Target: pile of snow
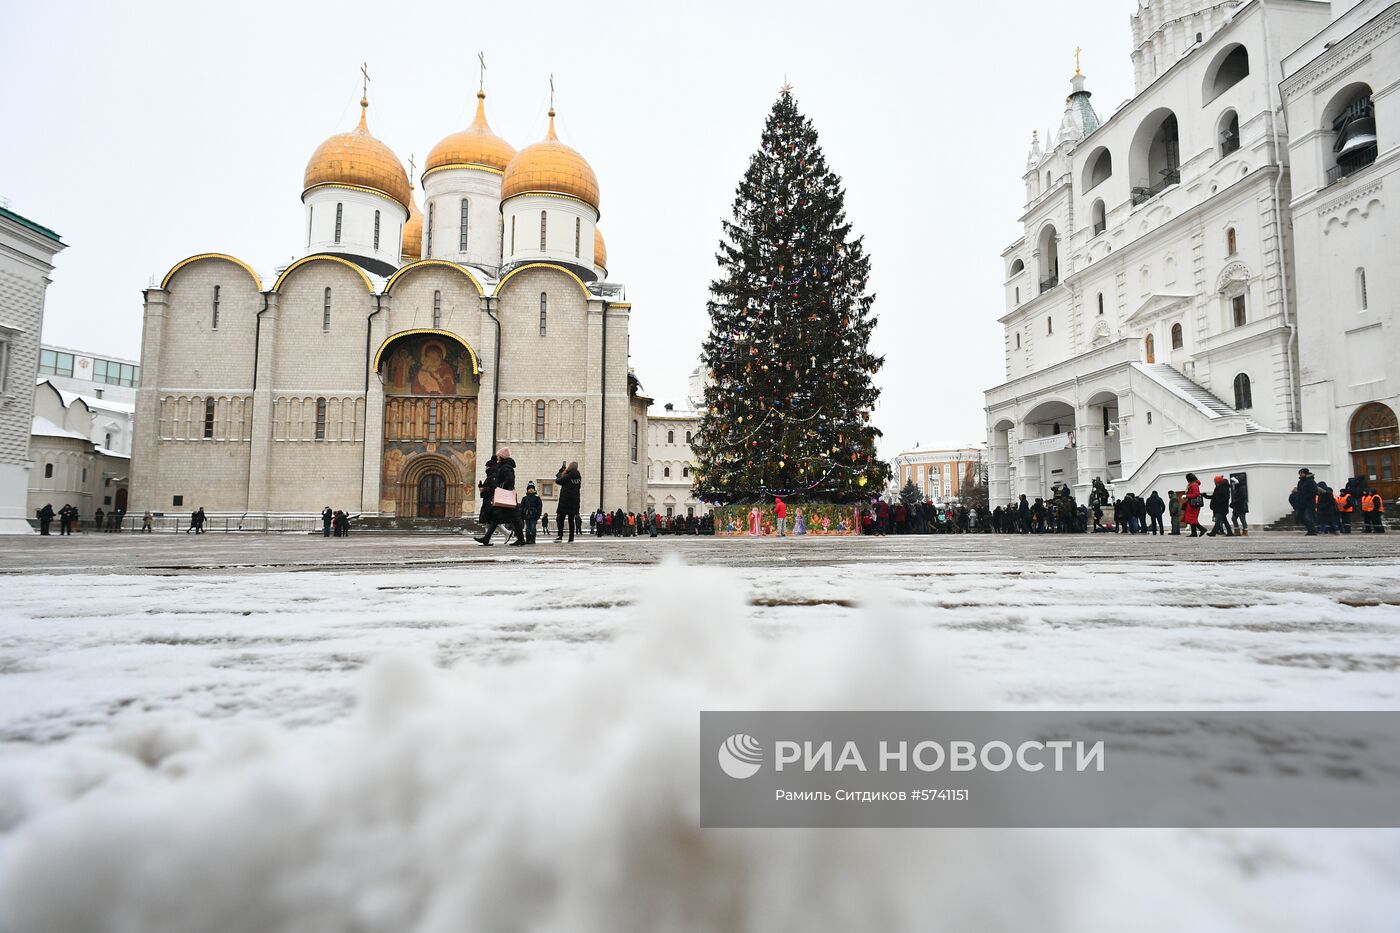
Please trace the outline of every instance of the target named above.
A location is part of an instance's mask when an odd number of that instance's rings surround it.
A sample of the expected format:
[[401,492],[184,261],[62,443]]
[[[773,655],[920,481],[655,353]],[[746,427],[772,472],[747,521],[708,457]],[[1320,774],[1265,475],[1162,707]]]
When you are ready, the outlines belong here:
[[[1379,929],[1397,914],[1395,835],[1370,836],[1369,852],[1336,835],[1213,834],[1183,846],[1180,834],[1047,831],[702,830],[698,827],[699,709],[954,709],[990,706],[943,661],[937,636],[903,622],[888,605],[860,609],[853,623],[815,626],[768,639],[744,620],[740,578],[732,572],[667,566],[650,572],[621,636],[586,652],[546,652],[510,664],[464,663],[446,670],[413,655],[384,656],[366,670],[353,717],[304,730],[166,717],[6,758],[0,766],[0,931],[264,932],[275,931],[714,931],[921,930],[1033,931],[1263,929]],[[1324,868],[1298,859],[1312,850],[1331,860]],[[1299,904],[1300,879],[1322,893]]]

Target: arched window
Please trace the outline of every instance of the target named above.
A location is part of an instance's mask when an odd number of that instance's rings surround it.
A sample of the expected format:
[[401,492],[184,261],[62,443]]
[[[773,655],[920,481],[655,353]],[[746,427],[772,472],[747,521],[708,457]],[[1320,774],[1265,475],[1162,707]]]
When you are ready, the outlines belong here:
[[1097,235],[1103,232],[1106,228],[1106,211],[1103,199],[1096,199],[1091,206],[1091,221],[1093,234]]
[[323,318],[323,331],[329,331],[331,324],[331,296],[332,292],[330,287],[326,287],[324,291]]
[[1021,300],[1020,297],[1020,288],[1016,287],[1014,290],[1014,304],[1019,305]]
[[334,234],[334,243],[338,244],[341,242],[342,234],[343,204],[337,203],[336,208],[336,212]]
[[1209,103],[1225,91],[1239,82],[1250,73],[1248,52],[1244,46],[1236,44],[1222,51],[1207,73],[1205,85],[1203,89],[1203,103]]
[[511,224],[510,247],[512,255],[515,251],[516,247],[516,223],[517,217],[512,215]]
[[1101,316],[1104,314],[1104,297],[1102,291],[1097,294],[1097,314]]
[[682,477],[689,477],[690,473],[690,467],[686,466],[682,468]]
[[671,474],[671,470],[669,466],[663,467],[663,478],[670,478]]
[[1183,326],[1179,323],[1174,323],[1171,329],[1171,346],[1174,350],[1183,348],[1184,344]]
[[111,449],[112,445],[112,436],[111,432],[106,432],[104,435],[104,447]]
[[212,311],[212,329],[217,330],[219,326],[220,310],[220,286],[216,284],[213,288]]
[[213,397],[205,397],[204,407],[203,438],[212,439],[214,435],[214,426],[215,420],[216,402]]
[[685,431],[685,443],[688,445],[692,443],[692,431]]
[[575,254],[576,258],[581,257],[581,219],[576,217],[575,242]]
[[1039,237],[1040,289],[1042,293],[1057,285],[1059,281],[1058,256],[1058,238],[1056,228],[1052,225],[1046,225],[1042,230]]
[[466,198],[461,198],[459,208],[460,212],[459,227],[459,252],[466,252],[468,248],[469,218],[469,200]]
[[1233,256],[1237,254],[1237,236],[1235,228],[1231,227],[1226,230],[1226,240],[1227,256]]
[[674,430],[667,430],[667,444],[674,444]]
[[1018,331],[1015,335],[1015,347],[1018,351],[1021,347],[1021,336]]
[[428,206],[426,244],[425,254],[424,258],[431,258],[433,254],[433,239],[435,223],[435,202],[429,201]]
[[542,252],[546,249],[547,223],[547,211],[541,210],[540,215],[539,244],[539,248]]
[[639,432],[638,421],[634,419],[631,423],[630,440],[630,456],[631,462],[638,462]]
[[[1400,445],[1400,424],[1394,411],[1383,403],[1376,402],[1365,405],[1358,409],[1353,417],[1351,441],[1353,450],[1373,450]],[[1395,479],[1394,474],[1383,477],[1388,480]]]
[[311,243],[314,220],[314,205],[308,205],[307,247],[309,248]]
[[377,209],[374,214],[373,245],[373,249],[377,251],[380,246],[380,235],[381,213]]
[[1083,178],[1083,186],[1086,191],[1091,190],[1112,176],[1112,155],[1106,147],[1100,147],[1093,152],[1086,161]]
[[545,338],[547,331],[547,317],[548,313],[547,304],[547,293],[541,292],[540,297],[539,322],[539,335]]
[[1050,171],[1047,171],[1045,178],[1045,187],[1047,191],[1051,188],[1052,184],[1052,176]]
[[1227,110],[1218,125],[1218,134],[1220,153],[1222,158],[1240,149],[1240,131],[1238,115],[1234,110]]
[[1136,131],[1130,148],[1130,175],[1132,186],[1132,202],[1136,205],[1150,200],[1169,187],[1180,183],[1180,149],[1177,117],[1171,110],[1163,108],[1149,114]]
[[433,296],[432,325],[433,329],[440,329],[442,325],[442,294],[440,290],[435,290]]
[[54,465],[51,463],[45,463],[45,470],[44,474],[45,478],[52,478],[54,474]]
[[546,403],[542,400],[535,401],[535,423],[534,436],[536,442],[543,442],[546,437]]
[[1149,333],[1144,337],[1144,346],[1146,362],[1150,364],[1155,363],[1155,339],[1154,335]]
[[1360,311],[1364,311],[1368,310],[1368,297],[1366,275],[1366,271],[1363,266],[1356,269],[1356,281],[1358,305]]
[[1240,373],[1235,376],[1233,383],[1234,397],[1234,406],[1236,410],[1248,410],[1252,408],[1252,393],[1250,377],[1244,373]]
[[1047,317],[1046,321],[1047,323],[1047,335],[1053,335],[1053,318],[1048,316]]
[[1016,258],[1011,264],[1008,278],[1013,277],[1021,273],[1024,269],[1024,261],[1020,258]]
[[1367,84],[1355,84],[1344,89],[1333,98],[1333,102],[1324,111],[1322,130],[1330,129],[1335,134],[1325,181],[1329,185],[1371,164],[1376,160],[1378,151],[1378,130],[1371,89]]
[[314,440],[325,440],[326,436],[327,406],[327,400],[324,396],[316,398],[315,419],[315,427]]

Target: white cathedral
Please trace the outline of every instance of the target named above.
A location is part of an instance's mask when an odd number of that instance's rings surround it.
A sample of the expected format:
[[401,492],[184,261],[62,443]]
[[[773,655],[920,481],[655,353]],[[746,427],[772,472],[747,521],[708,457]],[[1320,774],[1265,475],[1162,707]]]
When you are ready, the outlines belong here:
[[622,286],[606,282],[608,257],[598,228],[600,192],[594,171],[582,156],[557,138],[552,107],[547,138],[518,151],[489,128],[480,91],[474,122],[434,145],[421,173],[425,212],[416,207],[414,183],[393,151],[369,132],[366,99],[356,129],[330,137],[315,150],[304,172],[304,255],[266,280],[235,256],[205,252],[180,261],[144,297],[144,325],[130,496],[131,511],[190,511],[260,516],[316,514],[324,505],[393,519],[452,518],[474,514],[485,461],[499,446],[511,447],[521,488],[533,480],[552,512],[555,474],[562,461],[578,461],[583,477],[582,509],[644,509],[648,403],[628,365],[629,306]]
[[1184,489],[1184,473],[1241,475],[1249,482],[1253,512],[1265,522],[1283,514],[1300,465],[1339,486],[1360,474],[1390,501],[1400,494],[1400,336],[1397,325],[1397,211],[1386,211],[1386,191],[1400,185],[1400,4],[1368,0],[1142,0],[1131,21],[1136,95],[1101,119],[1077,67],[1055,138],[1033,139],[1025,170],[1024,234],[1004,250],[1004,383],[985,392],[993,505],[1070,486],[1082,502],[1095,477],[1112,485],[1117,494]]

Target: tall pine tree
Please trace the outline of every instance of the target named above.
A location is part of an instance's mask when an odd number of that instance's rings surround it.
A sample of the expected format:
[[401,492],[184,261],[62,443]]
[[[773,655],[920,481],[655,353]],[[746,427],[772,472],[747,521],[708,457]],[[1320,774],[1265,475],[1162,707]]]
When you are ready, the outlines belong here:
[[814,501],[854,501],[884,489],[889,468],[876,457],[875,442],[881,433],[869,423],[878,392],[872,379],[884,361],[867,350],[876,320],[867,288],[870,261],[844,214],[844,191],[839,177],[828,168],[812,122],[801,114],[786,86],[767,117],[760,146],[740,184],[719,250],[720,277],[711,284],[711,328],[701,355],[712,381],[705,391],[706,409],[695,446],[698,494],[707,499],[725,502],[759,500],[776,493]]

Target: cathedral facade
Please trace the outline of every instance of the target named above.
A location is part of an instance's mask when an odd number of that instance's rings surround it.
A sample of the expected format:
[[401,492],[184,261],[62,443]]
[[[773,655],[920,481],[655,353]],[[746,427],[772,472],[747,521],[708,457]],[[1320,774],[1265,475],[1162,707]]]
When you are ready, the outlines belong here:
[[304,176],[302,257],[265,279],[235,256],[203,252],[177,263],[158,286],[146,290],[130,508],[263,516],[315,514],[327,505],[354,513],[403,519],[449,519],[477,513],[477,487],[491,452],[508,445],[518,465],[519,489],[535,481],[549,511],[557,501],[553,481],[561,462],[578,461],[583,477],[582,508],[644,508],[648,403],[628,365],[629,305],[623,287],[606,281],[608,257],[599,227],[598,179],[584,157],[557,139],[552,107],[547,137],[519,151],[491,131],[485,115],[485,93],[478,93],[476,119],[432,148],[421,175],[425,206],[418,210],[414,181],[394,153],[368,131],[366,99],[356,129],[327,139],[312,155]]

